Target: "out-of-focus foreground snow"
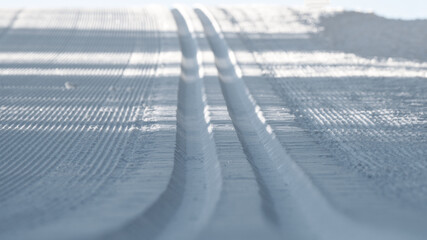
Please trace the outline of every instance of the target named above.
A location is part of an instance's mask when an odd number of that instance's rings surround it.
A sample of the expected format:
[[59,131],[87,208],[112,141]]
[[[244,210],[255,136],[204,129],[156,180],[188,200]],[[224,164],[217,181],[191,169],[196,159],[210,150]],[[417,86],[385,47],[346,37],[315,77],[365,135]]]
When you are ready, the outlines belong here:
[[0,239],[373,239],[424,239],[427,232],[427,20],[406,21],[383,18],[370,13],[264,6],[167,9],[163,7],[153,6],[139,9],[100,10],[0,10]]

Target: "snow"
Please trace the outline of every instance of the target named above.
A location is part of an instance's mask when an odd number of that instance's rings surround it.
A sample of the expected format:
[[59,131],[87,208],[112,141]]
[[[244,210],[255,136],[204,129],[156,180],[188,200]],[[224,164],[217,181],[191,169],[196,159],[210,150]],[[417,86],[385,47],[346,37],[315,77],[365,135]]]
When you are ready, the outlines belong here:
[[353,12],[341,12],[330,16],[326,15],[321,18],[319,25],[322,30],[321,36],[333,49],[338,51],[355,53],[360,56],[371,58],[375,57],[384,58],[407,59],[424,62],[427,60],[427,47],[425,43],[427,40],[427,31],[426,33],[427,23],[425,20],[401,20],[389,19],[378,16],[373,13]]
[[427,112],[427,20],[407,21],[383,18],[371,13],[325,9],[260,6],[206,7],[169,9],[157,6],[129,9],[20,10],[0,9],[0,239],[424,239],[427,227]]

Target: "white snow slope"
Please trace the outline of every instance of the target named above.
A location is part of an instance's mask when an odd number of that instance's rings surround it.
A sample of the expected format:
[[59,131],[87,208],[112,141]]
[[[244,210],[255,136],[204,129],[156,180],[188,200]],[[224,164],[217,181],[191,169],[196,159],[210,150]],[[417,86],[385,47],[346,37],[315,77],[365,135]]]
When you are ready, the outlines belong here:
[[0,10],[0,240],[29,239],[255,239],[329,240],[356,239],[426,239],[427,227],[427,20],[407,21],[387,19],[369,13],[259,6],[194,8],[180,7],[173,10],[157,5],[138,9]]

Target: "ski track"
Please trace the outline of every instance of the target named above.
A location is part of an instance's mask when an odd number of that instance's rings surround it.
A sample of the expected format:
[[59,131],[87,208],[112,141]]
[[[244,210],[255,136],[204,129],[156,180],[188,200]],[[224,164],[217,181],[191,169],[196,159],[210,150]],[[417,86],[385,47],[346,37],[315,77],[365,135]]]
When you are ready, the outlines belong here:
[[[350,91],[359,94],[367,90],[362,91],[348,80],[343,84],[344,79],[337,81],[330,79],[335,83],[323,85],[323,81],[312,81],[303,79],[296,81],[276,77],[282,72],[279,67],[268,65],[272,58],[267,58],[258,49],[279,48],[281,42],[272,40],[270,44],[259,44],[248,34],[255,30],[252,26],[251,30],[242,25],[236,30],[231,30],[227,22],[236,23],[244,22],[254,26],[259,26],[264,31],[269,28],[262,14],[263,9],[229,9],[225,12],[230,11],[232,16],[224,16],[224,26],[234,32],[240,32],[239,36],[230,34],[228,39],[232,44],[234,48],[241,49],[242,44],[252,53],[253,57],[240,50],[237,58],[246,62],[248,58],[258,63],[260,70],[257,74],[264,76],[273,87],[269,88],[263,87],[263,83],[252,77],[254,73],[252,69],[242,64],[243,68],[247,71],[245,79],[251,91],[263,109],[267,108],[265,116],[284,147],[288,150],[293,159],[304,169],[314,182],[338,209],[347,215],[360,221],[389,229],[398,228],[421,237],[424,233],[425,226],[423,220],[422,206],[417,207],[415,211],[408,207],[402,208],[402,204],[408,205],[411,200],[396,202],[396,197],[386,192],[393,189],[387,189],[383,183],[373,185],[372,181],[376,176],[371,175],[367,178],[355,171],[353,167],[349,169],[348,164],[356,160],[361,162],[356,167],[362,166],[367,161],[372,161],[376,166],[375,174],[379,173],[381,168],[389,163],[377,159],[386,155],[393,159],[414,159],[407,164],[416,163],[417,167],[411,168],[405,167],[405,172],[412,168],[416,173],[412,176],[418,176],[422,168],[422,157],[418,155],[421,148],[414,147],[415,152],[410,152],[398,145],[386,152],[381,149],[376,149],[375,154],[369,153],[369,147],[360,145],[365,134],[369,136],[366,142],[375,144],[377,140],[373,141],[373,136],[381,142],[385,143],[402,142],[408,140],[400,139],[395,139],[382,129],[386,125],[363,113],[375,104],[364,105],[363,110],[352,110],[359,108],[354,101],[350,103],[345,95],[347,90],[344,86],[354,86]],[[327,96],[313,94],[305,86],[317,86],[310,89],[323,89],[327,86],[336,86],[341,88],[339,93],[327,92]],[[317,138],[323,134],[325,127],[332,128],[336,125],[340,132],[322,139]],[[281,18],[291,18],[294,13],[288,9],[284,9],[279,13]],[[309,146],[316,148],[312,151],[308,152],[300,152]],[[291,47],[299,42],[292,43],[293,39],[288,36],[290,45],[281,48]],[[360,140],[345,138],[353,134],[357,135]],[[400,133],[400,137],[407,139],[409,134]],[[336,141],[341,145],[326,145]],[[405,129],[419,128],[416,124]],[[336,152],[340,149],[344,149],[348,153]],[[393,131],[400,131],[396,125]],[[307,103],[312,105],[304,110]],[[221,16],[221,12],[217,12],[216,16]],[[423,145],[422,141],[414,144]],[[327,105],[323,97],[328,99]],[[348,133],[342,134],[343,129]],[[281,31],[290,31],[290,29],[285,29]],[[370,170],[364,167],[365,172]],[[334,109],[337,104],[339,109]],[[407,185],[406,190],[411,190]],[[345,164],[341,164],[345,158]],[[393,168],[399,168],[396,164]],[[278,17],[273,14],[272,18]],[[423,134],[418,131],[417,135]],[[362,86],[369,84],[365,82]],[[309,101],[303,99],[314,99]],[[384,143],[382,147],[388,146]],[[366,151],[361,151],[358,147]],[[325,132],[329,133],[332,129]]]
[[182,56],[178,95],[176,148],[175,150],[174,165],[168,186],[156,202],[142,214],[127,224],[122,228],[106,237],[114,239],[138,239],[142,238],[153,239],[193,239],[208,220],[214,209],[221,190],[221,174],[217,157],[215,144],[212,137],[208,110],[205,100],[201,61],[198,55],[198,49],[191,22],[187,20],[185,9],[173,9],[172,12],[178,27]]
[[[281,239],[274,224],[274,218],[272,218],[265,200],[260,192],[261,189],[251,166],[247,160],[231,120],[222,94],[214,59],[215,59],[208,42],[205,36],[203,27],[197,15],[194,11],[189,11],[189,17],[193,24],[197,37],[201,57],[202,55],[204,70],[204,80],[206,88],[206,100],[208,104],[214,139],[217,147],[218,157],[221,164],[221,169],[223,180],[222,192],[214,213],[209,223],[203,230],[197,239],[259,239],[264,237],[270,239]],[[232,207],[233,211],[229,211]]]
[[[203,23],[208,40],[215,55],[215,63],[217,67],[222,89],[232,120],[249,160],[254,168],[266,190],[263,194],[268,194],[271,199],[271,205],[277,205],[275,210],[280,222],[292,211],[286,211],[285,197],[279,195],[285,191],[279,187],[287,186],[292,197],[297,203],[305,222],[312,231],[314,235],[322,239],[337,239],[341,238],[356,239],[401,239],[405,236],[412,239],[413,235],[387,230],[375,229],[368,225],[359,224],[341,213],[334,208],[299,165],[290,158],[283,148],[265,119],[261,110],[247,88],[241,77],[241,70],[237,65],[234,53],[230,51],[218,25],[207,9],[195,9]],[[287,234],[296,234],[297,238],[309,236],[300,235],[308,233],[290,233],[288,228]],[[280,227],[285,230],[288,225]]]
[[[414,31],[425,26],[424,21],[412,22],[393,21],[364,13],[330,10],[259,6],[208,8],[200,6],[193,9],[182,6],[170,9],[159,6],[124,9],[46,9],[0,10],[0,239],[314,239],[422,239],[425,235],[425,168],[425,122],[426,64],[422,61],[424,48],[410,45],[407,51],[400,49],[388,56],[389,52],[404,41],[391,30],[407,28],[412,38],[407,44],[417,44],[425,33]],[[356,19],[391,28],[384,33],[393,41],[369,52],[369,44],[355,35],[359,30]],[[370,41],[384,41],[384,35],[365,36]],[[343,22],[348,23],[345,36],[337,36]]]

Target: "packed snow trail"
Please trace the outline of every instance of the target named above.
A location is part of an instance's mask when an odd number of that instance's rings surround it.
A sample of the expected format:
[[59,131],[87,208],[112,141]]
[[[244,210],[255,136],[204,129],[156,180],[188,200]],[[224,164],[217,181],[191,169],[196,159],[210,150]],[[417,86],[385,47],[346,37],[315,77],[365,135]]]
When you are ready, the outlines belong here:
[[[229,50],[219,27],[213,17],[204,7],[196,10],[204,26],[206,35],[215,56],[215,63],[217,67],[222,89],[230,115],[249,160],[257,173],[265,188],[265,193],[270,195],[274,209],[280,221],[285,221],[287,211],[284,207],[286,200],[281,194],[285,191],[282,186],[286,186],[289,190],[310,230],[316,238],[325,239],[401,239],[406,236],[397,232],[377,230],[368,225],[362,225],[346,217],[333,208],[330,203],[313,184],[302,170],[289,156],[283,149],[269,125],[265,123],[262,111],[253,98],[241,78],[241,71],[236,62],[233,52]],[[306,230],[299,226],[300,232],[291,238],[301,238],[300,234],[307,234]],[[281,226],[288,235],[293,234],[285,226]],[[303,237],[312,237],[308,235]]]
[[[24,11],[8,34],[2,38],[2,64],[15,70],[10,71],[3,69],[2,73],[8,76],[2,80],[6,86],[2,95],[3,101],[12,103],[11,107],[2,113],[3,142],[2,146],[2,176],[1,233],[12,238],[27,238],[34,235],[41,239],[53,239],[86,236],[116,226],[118,222],[127,220],[156,199],[166,186],[173,163],[167,156],[173,156],[174,131],[175,123],[174,119],[176,106],[172,100],[177,92],[170,79],[163,77],[162,68],[157,71],[158,62],[166,61],[173,63],[174,56],[167,55],[175,49],[168,49],[169,43],[157,21],[164,12],[169,13],[168,9],[153,8],[145,10],[118,12],[99,11],[53,12]],[[44,26],[32,20],[41,13],[46,15],[46,24],[58,23],[59,26]],[[80,224],[78,233],[68,227],[69,223]],[[64,83],[70,82],[76,87],[71,89],[64,88]],[[138,182],[145,182],[143,189],[136,188]],[[33,30],[26,30],[32,24],[38,27]],[[137,202],[134,209],[129,209],[130,204]],[[178,58],[175,70],[180,71]],[[141,30],[141,20],[146,22]],[[100,211],[106,214],[93,214]],[[123,209],[116,211],[107,209]]]
[[[350,54],[313,52],[313,49],[332,48],[324,44],[320,30],[316,28],[316,12],[308,12],[280,7],[269,16],[262,14],[272,8],[264,7],[251,8],[243,8],[212,9],[226,32],[226,40],[236,51],[237,60],[242,69],[245,81],[262,109],[267,109],[264,116],[273,129],[281,143],[328,199],[334,203],[334,207],[354,219],[379,228],[405,230],[408,235],[421,238],[425,234],[424,207],[422,203],[424,171],[426,141],[426,132],[420,129],[423,124],[423,91],[426,87],[425,74],[425,63],[419,63],[403,60],[358,59]],[[409,119],[393,117],[393,131],[398,130],[398,126],[402,127],[400,134],[403,138],[392,140],[391,136],[382,139],[383,131],[391,128],[377,120],[371,119],[379,115],[367,114],[371,111],[382,111],[382,107],[392,107],[395,113],[404,111],[401,116],[414,116]],[[389,96],[387,101],[397,102],[403,99],[388,95],[397,90],[405,91],[413,106],[384,105],[385,101],[382,96]],[[379,179],[381,168],[390,173],[400,168],[399,174],[394,173],[394,180]],[[352,96],[369,93],[371,85],[380,95],[373,99],[366,97],[356,98]],[[373,159],[377,166],[375,171],[364,168],[364,161]],[[329,104],[337,104],[341,107],[331,114],[323,115]],[[327,129],[335,123],[339,124],[333,135],[328,134],[332,129]],[[354,75],[358,77],[354,81],[341,77]],[[357,107],[363,99],[370,100],[362,107]],[[365,75],[367,79],[360,81],[359,73]],[[390,194],[390,190],[399,191],[398,196]],[[354,161],[359,162],[356,167],[348,167]],[[357,40],[356,36],[349,36],[348,41]],[[380,148],[392,146],[386,153]],[[342,110],[346,115],[337,119],[336,114],[341,115]],[[313,105],[312,109],[305,109],[305,105]],[[368,79],[371,77],[385,76],[379,79]],[[413,37],[422,36],[426,32],[421,32]],[[325,138],[318,139],[319,135],[329,135]],[[417,194],[411,193],[414,186],[417,190]],[[418,167],[404,167],[415,163]],[[357,150],[351,150],[358,145],[363,145]],[[394,181],[399,179],[407,184],[399,183]],[[289,23],[283,26],[281,19]],[[399,198],[412,196],[403,201]],[[424,52],[425,46],[418,46]],[[399,175],[406,176],[403,180]],[[409,46],[409,50],[416,46]],[[278,49],[285,49],[279,53]],[[337,88],[337,92],[330,91]],[[380,100],[376,104],[374,99]],[[418,202],[414,207],[410,205]],[[344,87],[351,86],[350,90]]]
[[207,222],[215,207],[221,190],[221,174],[216,152],[216,147],[212,137],[208,110],[205,100],[203,81],[203,71],[196,41],[191,23],[186,16],[185,10],[173,9],[173,14],[177,23],[182,55],[178,95],[177,124],[177,130],[174,168],[167,188],[155,203],[140,216],[136,218],[119,230],[102,238],[123,239],[193,239]]
[[0,10],[0,239],[12,239],[299,239],[424,239],[426,235],[427,132],[426,128],[427,70],[425,41],[427,20],[407,21],[385,19],[370,13],[266,6],[187,8],[170,9],[156,6],[130,9],[18,10]]
[[194,11],[187,11],[195,31],[199,48],[199,53],[202,57],[204,69],[204,78],[206,93],[206,99],[209,109],[213,135],[217,147],[218,157],[221,164],[222,179],[223,185],[219,201],[211,218],[208,224],[199,235],[196,239],[281,239],[276,223],[275,213],[271,211],[270,200],[257,179],[256,175],[247,159],[230,118],[218,78],[218,72],[215,66],[215,59],[204,33],[204,29],[200,20]]

